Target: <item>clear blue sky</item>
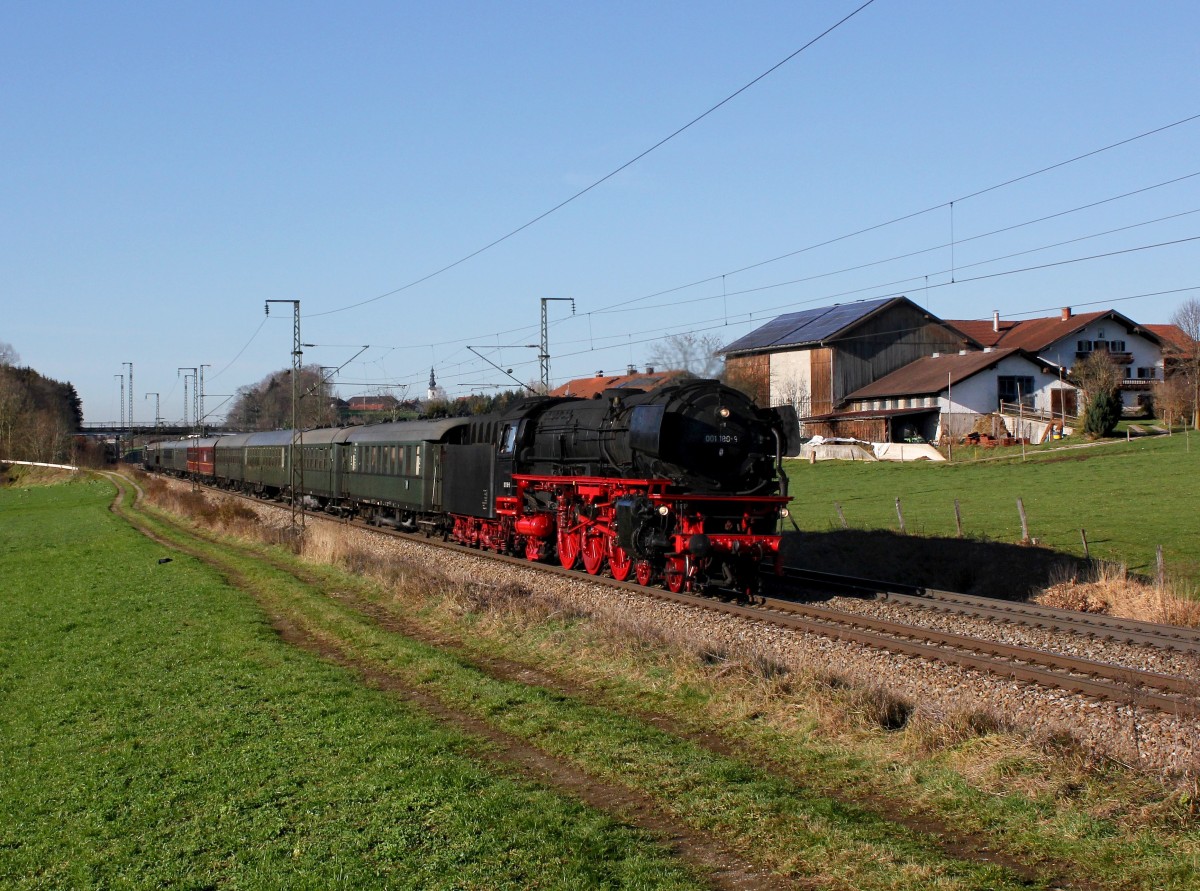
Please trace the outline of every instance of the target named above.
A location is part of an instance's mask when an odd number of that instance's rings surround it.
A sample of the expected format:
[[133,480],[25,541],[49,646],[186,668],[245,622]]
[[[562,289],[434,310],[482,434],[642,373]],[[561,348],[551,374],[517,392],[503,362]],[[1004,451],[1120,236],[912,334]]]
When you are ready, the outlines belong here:
[[[644,363],[658,335],[694,330],[732,340],[779,312],[902,292],[944,318],[1025,317],[1072,307],[1115,308],[1139,322],[1165,322],[1183,300],[1200,295],[1200,241],[1129,251],[1200,235],[1200,176],[983,239],[974,237],[1200,172],[1200,119],[973,198],[972,193],[1200,113],[1200,3],[1188,2],[992,2],[879,0],[803,53],[637,163],[519,234],[433,278],[360,307],[332,312],[397,290],[486,246],[624,164],[794,52],[858,6],[859,0],[798,3],[50,3],[0,2],[0,336],[39,372],[77,386],[88,421],[117,419],[121,363],[134,362],[135,419],[151,419],[157,390],[165,418],[181,418],[183,390],[176,368],[206,363],[209,394],[228,394],[290,363],[291,315],[280,306],[264,324],[264,299],[300,299],[306,362],[336,367],[370,344],[337,378],[343,397],[398,383],[423,396],[431,364],[451,395],[505,382],[464,347],[536,343],[540,297],[574,297],[577,312],[551,304],[554,380]],[[508,347],[488,354],[524,380],[537,378],[536,350]],[[742,268],[931,207],[912,219],[739,273]],[[998,273],[1117,251],[1120,255],[1004,275]],[[919,250],[909,258],[838,273]]]

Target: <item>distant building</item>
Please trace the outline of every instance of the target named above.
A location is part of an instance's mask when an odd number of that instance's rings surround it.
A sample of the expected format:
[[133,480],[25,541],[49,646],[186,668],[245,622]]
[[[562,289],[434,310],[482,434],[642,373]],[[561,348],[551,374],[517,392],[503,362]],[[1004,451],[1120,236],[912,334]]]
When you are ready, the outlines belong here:
[[347,410],[351,412],[373,412],[390,411],[398,406],[398,400],[389,394],[354,396],[347,400]]
[[434,368],[431,367],[429,380],[426,397],[428,401],[438,401],[446,399],[446,392],[437,382]]
[[691,376],[686,371],[674,370],[658,372],[652,367],[647,367],[645,372],[639,372],[631,366],[623,375],[605,375],[602,370],[592,377],[572,380],[552,390],[550,396],[572,396],[584,398],[599,398],[606,389],[632,389],[649,391],[673,381]]

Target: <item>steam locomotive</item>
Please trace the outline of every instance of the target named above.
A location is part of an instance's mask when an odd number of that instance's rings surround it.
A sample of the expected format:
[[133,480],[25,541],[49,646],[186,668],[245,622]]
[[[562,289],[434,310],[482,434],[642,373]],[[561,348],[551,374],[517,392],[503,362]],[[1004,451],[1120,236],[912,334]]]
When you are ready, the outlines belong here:
[[789,409],[760,409],[743,393],[713,380],[689,380],[648,391],[614,388],[593,399],[540,397],[523,400],[503,412],[472,417],[312,430],[239,434],[150,444],[144,456],[147,470],[191,476],[211,484],[274,499],[298,494],[312,507],[410,531],[422,530],[472,546],[542,561],[556,558],[563,566],[648,584],[662,583],[671,591],[717,589],[742,595],[754,592],[761,566],[778,563],[781,517],[787,517],[787,479],[780,460],[799,433],[795,416]]

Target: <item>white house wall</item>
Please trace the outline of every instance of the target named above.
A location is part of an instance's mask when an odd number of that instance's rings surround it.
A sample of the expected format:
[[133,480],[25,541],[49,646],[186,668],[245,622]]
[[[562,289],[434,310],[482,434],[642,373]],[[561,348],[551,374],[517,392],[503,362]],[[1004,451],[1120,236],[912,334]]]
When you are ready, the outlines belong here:
[[1029,376],[1034,378],[1034,388],[1031,394],[1021,394],[1025,396],[1032,395],[1035,410],[1049,413],[1051,406],[1051,390],[1058,387],[1059,382],[1056,376],[1042,372],[1040,366],[1021,356],[1007,356],[996,365],[952,386],[949,401],[944,390],[939,401],[943,412],[987,414],[999,410],[999,395],[998,378],[1002,376]]
[[[1082,340],[1093,341],[1101,340],[1108,341],[1120,340],[1125,342],[1125,352],[1131,354],[1132,362],[1127,366],[1121,365],[1123,376],[1127,379],[1137,379],[1137,368],[1155,368],[1154,380],[1162,381],[1164,364],[1161,348],[1143,336],[1129,331],[1124,325],[1112,318],[1095,320],[1069,337],[1054,343],[1038,355],[1069,370],[1077,364],[1078,342]],[[1131,406],[1136,404],[1137,391],[1122,391],[1123,403]]]
[[772,406],[792,403],[798,409],[807,408],[811,392],[811,370],[812,350],[803,349],[774,353],[770,354],[770,402]]

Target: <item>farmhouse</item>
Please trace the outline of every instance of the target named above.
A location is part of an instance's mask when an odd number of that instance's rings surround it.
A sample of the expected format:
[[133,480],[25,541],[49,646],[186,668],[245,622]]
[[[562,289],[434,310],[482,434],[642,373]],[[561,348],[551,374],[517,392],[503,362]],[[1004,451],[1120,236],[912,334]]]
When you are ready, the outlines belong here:
[[955,353],[964,348],[980,349],[974,340],[940,320],[903,296],[822,307],[779,316],[721,349],[726,358],[726,375],[729,382],[750,394],[761,405],[792,405],[800,417],[830,413],[851,393],[913,362],[936,352]]
[[[1098,352],[1104,353],[1123,370],[1121,396],[1124,407],[1134,408],[1151,399],[1154,386],[1162,381],[1164,373],[1163,338],[1148,325],[1141,325],[1114,310],[1075,314],[1070,307],[1064,307],[1057,316],[1015,321],[1002,321],[997,311],[991,320],[951,320],[946,323],[985,347],[1020,348],[1060,367],[1069,375],[1076,363]],[[1062,396],[1068,404],[1052,406],[1054,411],[1076,414],[1078,410],[1072,391],[1062,390]]]
[[998,349],[986,348],[981,351],[963,351],[952,354],[938,354],[918,360],[848,395],[843,410],[805,419],[805,431],[811,435],[858,439],[871,442],[937,441],[944,436],[960,437],[972,431],[980,417],[1004,412],[1009,418],[1007,427],[995,433],[1043,439],[1052,423],[1049,417],[1035,419],[1037,413],[1048,416],[1051,406],[1062,401],[1060,390],[1073,389],[1060,378],[1061,369],[1019,348]]

